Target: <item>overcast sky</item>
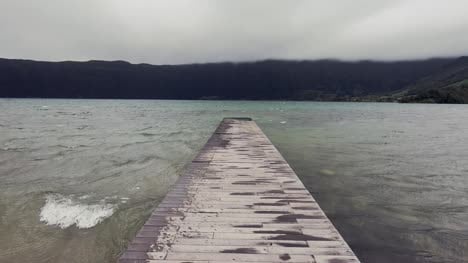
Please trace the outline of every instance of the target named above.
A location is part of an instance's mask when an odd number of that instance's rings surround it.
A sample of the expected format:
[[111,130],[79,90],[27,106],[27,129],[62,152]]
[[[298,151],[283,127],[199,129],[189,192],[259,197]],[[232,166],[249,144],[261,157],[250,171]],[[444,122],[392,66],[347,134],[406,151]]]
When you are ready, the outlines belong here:
[[248,61],[270,58],[293,59],[309,59],[332,58],[349,60],[366,59],[393,60],[447,56],[468,55],[468,0],[259,0],[43,0],[0,0],[0,57],[45,60],[125,60],[136,63],[143,62],[155,64],[175,64],[195,62],[232,61]]

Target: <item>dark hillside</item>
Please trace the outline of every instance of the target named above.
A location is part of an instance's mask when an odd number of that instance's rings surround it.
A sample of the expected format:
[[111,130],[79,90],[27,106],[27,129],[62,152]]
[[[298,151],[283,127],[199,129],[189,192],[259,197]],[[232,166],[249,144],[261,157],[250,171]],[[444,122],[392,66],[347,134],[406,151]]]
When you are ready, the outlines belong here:
[[0,59],[0,97],[88,98],[163,99],[202,99],[206,98],[227,99],[277,100],[282,99],[305,100],[348,100],[368,96],[390,94],[411,84],[422,77],[438,71],[446,65],[455,61],[454,59],[436,59],[416,61],[388,62],[363,61],[359,62],[346,62],[330,60],[308,61],[287,61],[271,60],[247,63],[221,63],[178,65],[166,65],[132,64],[121,61],[108,62],[102,61],[76,62],[40,62],[25,60]]
[[398,101],[405,102],[416,102],[439,103],[468,103],[468,57],[461,57],[444,66],[437,72],[421,79],[408,87],[408,90],[402,93]]

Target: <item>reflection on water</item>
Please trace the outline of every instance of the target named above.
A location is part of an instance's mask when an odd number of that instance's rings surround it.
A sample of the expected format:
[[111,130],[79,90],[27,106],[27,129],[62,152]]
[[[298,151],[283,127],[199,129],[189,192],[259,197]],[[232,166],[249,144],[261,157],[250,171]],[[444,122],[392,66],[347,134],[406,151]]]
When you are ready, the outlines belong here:
[[163,101],[75,100],[0,100],[0,262],[112,262],[142,224],[183,168],[202,146],[221,119],[227,116],[252,116],[284,155],[363,262],[468,262],[468,138],[467,105],[415,105],[356,103]]

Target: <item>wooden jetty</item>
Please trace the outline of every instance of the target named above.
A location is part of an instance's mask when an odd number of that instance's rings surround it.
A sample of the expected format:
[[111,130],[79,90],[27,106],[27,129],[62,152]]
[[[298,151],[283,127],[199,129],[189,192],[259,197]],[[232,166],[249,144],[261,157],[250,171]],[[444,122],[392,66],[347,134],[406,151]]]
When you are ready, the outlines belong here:
[[250,118],[231,118],[223,120],[213,135],[156,209],[119,259],[120,263],[148,262],[153,263],[180,263],[184,262],[205,263],[244,262],[278,262],[355,263],[359,261],[352,251],[288,164],[256,124]]

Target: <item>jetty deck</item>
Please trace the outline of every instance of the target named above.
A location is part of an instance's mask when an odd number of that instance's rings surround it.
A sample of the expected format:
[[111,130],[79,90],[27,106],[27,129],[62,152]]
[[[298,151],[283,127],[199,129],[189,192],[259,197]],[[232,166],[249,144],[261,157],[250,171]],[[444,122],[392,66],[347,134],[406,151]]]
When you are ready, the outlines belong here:
[[237,262],[280,262],[355,263],[359,261],[352,251],[288,164],[253,120],[246,118],[233,118],[223,120],[213,135],[164,199],[155,210],[119,259],[120,263],[141,262],[160,263],[180,263],[185,262],[208,263]]

